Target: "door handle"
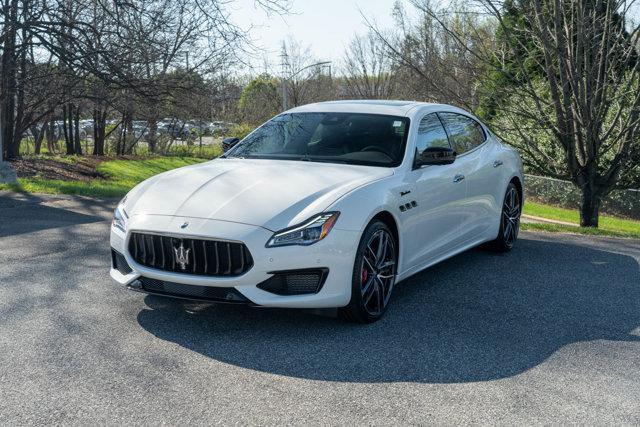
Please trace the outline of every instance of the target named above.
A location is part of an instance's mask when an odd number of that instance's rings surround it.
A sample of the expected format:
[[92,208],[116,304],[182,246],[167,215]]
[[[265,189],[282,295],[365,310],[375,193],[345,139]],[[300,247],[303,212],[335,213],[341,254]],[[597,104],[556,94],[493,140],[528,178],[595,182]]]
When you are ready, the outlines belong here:
[[493,167],[495,168],[500,166],[503,165],[503,161],[499,160],[495,160],[493,163]]
[[456,174],[453,180],[454,184],[455,183],[459,182],[465,179],[465,176],[461,174]]

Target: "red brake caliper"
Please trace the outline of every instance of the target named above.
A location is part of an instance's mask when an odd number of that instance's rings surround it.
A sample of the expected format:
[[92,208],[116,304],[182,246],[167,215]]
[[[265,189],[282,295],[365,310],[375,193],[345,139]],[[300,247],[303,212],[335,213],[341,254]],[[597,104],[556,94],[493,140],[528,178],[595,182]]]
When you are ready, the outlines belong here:
[[368,273],[366,265],[363,263],[362,269],[361,272],[361,283],[364,285],[366,282],[368,277]]

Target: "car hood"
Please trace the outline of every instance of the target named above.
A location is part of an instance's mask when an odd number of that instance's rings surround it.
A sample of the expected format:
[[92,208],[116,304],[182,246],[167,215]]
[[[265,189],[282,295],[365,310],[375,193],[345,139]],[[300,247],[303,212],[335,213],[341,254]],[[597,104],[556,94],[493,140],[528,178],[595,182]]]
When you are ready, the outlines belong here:
[[129,215],[162,215],[222,220],[259,226],[275,231],[302,222],[311,216],[324,210],[346,193],[369,182],[393,175],[393,170],[389,168],[311,162],[246,159],[218,159],[205,163],[176,169],[153,177],[134,188],[127,197],[125,209]]

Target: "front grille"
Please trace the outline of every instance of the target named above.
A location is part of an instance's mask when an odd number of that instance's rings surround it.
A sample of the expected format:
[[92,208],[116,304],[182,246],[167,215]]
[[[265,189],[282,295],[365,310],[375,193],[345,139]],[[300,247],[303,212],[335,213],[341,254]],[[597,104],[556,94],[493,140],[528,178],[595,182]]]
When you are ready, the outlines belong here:
[[118,252],[112,249],[112,265],[114,269],[118,270],[121,274],[126,275],[132,272],[131,268],[128,264],[124,256]]
[[250,303],[250,301],[234,288],[222,287],[196,286],[164,281],[143,277],[138,279],[141,285],[141,290],[151,293],[167,296],[182,298],[217,302],[238,303]]
[[328,274],[328,269],[322,268],[320,269],[290,270],[286,271],[270,272],[273,276],[257,285],[258,288],[277,295],[301,295],[318,293],[322,287]]
[[238,276],[249,270],[253,265],[253,260],[249,251],[244,244],[236,242],[230,242],[211,240],[204,240],[133,232],[130,237],[129,246],[129,252],[132,258],[139,264],[151,268],[173,272],[197,275],[216,276]]

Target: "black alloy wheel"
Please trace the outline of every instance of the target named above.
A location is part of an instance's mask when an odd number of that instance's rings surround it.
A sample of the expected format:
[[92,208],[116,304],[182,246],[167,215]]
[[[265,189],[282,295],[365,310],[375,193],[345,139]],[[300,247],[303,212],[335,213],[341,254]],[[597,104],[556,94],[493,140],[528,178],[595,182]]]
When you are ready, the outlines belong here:
[[514,246],[518,236],[520,224],[521,210],[521,202],[519,193],[514,183],[510,183],[505,194],[501,214],[499,236],[492,242],[495,249],[504,252],[510,251]]
[[352,279],[352,297],[349,305],[341,310],[341,313],[346,320],[364,323],[369,323],[378,320],[384,313],[388,305],[395,283],[397,268],[397,244],[391,231],[384,222],[377,221],[370,224],[364,232],[357,251]]

